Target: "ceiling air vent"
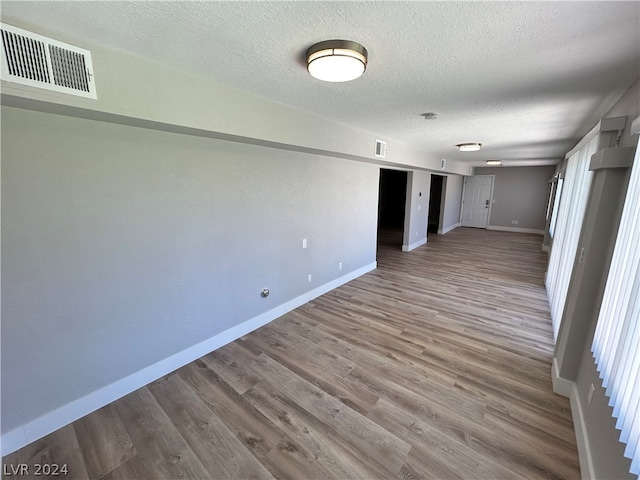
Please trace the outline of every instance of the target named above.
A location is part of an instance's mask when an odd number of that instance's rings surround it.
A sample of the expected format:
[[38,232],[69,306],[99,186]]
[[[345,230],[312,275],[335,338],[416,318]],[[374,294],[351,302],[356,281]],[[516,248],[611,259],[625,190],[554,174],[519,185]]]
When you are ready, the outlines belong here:
[[381,158],[385,158],[386,154],[386,142],[378,140],[376,140],[375,155],[376,157]]
[[97,99],[90,52],[86,50],[39,35],[4,23],[0,23],[2,39],[3,60],[0,75],[2,80],[94,99]]

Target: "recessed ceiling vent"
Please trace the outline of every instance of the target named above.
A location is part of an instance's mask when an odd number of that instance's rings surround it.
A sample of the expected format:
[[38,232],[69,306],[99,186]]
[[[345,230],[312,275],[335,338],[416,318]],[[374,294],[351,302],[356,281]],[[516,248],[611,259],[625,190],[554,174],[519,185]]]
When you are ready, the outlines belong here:
[[0,78],[7,81],[94,99],[97,99],[90,52],[86,50],[39,35],[1,22],[0,27],[2,38],[3,59]]
[[378,140],[376,140],[375,155],[376,157],[381,158],[385,158],[386,156],[386,142]]

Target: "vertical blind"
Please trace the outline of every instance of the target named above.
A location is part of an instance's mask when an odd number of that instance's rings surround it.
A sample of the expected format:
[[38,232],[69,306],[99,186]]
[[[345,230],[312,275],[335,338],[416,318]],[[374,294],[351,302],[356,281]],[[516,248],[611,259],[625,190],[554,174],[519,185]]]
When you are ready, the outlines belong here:
[[558,192],[561,196],[556,222],[552,218],[552,223],[555,227],[546,283],[550,306],[554,337],[557,338],[561,321],[577,248],[591,183],[592,173],[589,169],[591,156],[596,152],[600,136],[596,135],[576,152],[569,157],[563,187]]
[[640,146],[636,152],[611,265],[592,346],[592,350],[600,377],[609,399],[609,404],[613,409],[613,416],[617,419],[616,428],[621,429],[620,441],[626,444],[625,456],[632,460],[630,472],[640,475]]

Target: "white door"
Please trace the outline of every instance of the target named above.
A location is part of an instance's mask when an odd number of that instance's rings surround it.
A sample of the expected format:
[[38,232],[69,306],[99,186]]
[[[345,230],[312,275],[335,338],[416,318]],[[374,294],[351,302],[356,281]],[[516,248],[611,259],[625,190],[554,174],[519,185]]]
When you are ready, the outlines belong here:
[[461,225],[465,227],[475,227],[486,228],[488,224],[494,177],[489,175],[484,176],[477,176],[465,177],[463,189],[463,199],[461,219]]

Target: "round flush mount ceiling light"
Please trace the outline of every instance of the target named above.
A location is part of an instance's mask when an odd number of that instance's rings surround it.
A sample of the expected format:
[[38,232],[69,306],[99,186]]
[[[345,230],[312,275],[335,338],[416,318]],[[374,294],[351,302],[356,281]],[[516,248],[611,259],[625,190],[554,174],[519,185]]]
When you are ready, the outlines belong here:
[[361,76],[366,69],[368,53],[366,49],[361,45],[355,42],[346,40],[330,40],[321,42],[310,47],[307,51],[307,69],[312,76],[322,81],[335,82],[344,82],[353,80]]
[[462,143],[464,144],[460,144],[456,145],[461,152],[470,152],[477,151],[481,149],[482,145],[481,143]]
[[502,165],[502,161],[500,160],[487,160],[486,163],[488,165]]

